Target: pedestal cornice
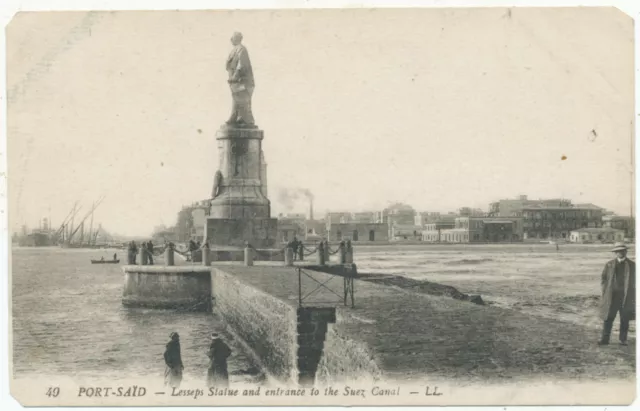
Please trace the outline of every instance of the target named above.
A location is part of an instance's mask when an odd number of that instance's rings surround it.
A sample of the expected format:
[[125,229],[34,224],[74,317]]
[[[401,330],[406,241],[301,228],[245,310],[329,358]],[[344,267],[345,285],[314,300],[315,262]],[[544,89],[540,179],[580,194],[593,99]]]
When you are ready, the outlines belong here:
[[216,140],[235,139],[255,139],[262,140],[264,131],[256,127],[257,128],[239,128],[225,125],[220,128],[216,133]]

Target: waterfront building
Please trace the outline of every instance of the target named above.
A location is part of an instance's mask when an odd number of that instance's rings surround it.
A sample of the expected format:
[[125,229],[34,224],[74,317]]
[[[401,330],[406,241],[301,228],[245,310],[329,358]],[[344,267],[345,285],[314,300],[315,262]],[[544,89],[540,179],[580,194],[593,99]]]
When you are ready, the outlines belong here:
[[327,212],[325,215],[325,232],[329,232],[331,230],[331,226],[335,224],[343,224],[351,222],[351,213],[344,211],[339,211],[337,212]]
[[447,216],[442,216],[438,221],[426,223],[422,231],[422,241],[431,242],[441,242],[441,232],[444,230],[449,230],[455,228],[455,217]]
[[422,234],[423,241],[433,242],[478,243],[520,242],[523,238],[523,223],[522,218],[514,217],[482,217],[462,216],[457,218],[452,222],[444,222],[427,224]]
[[635,239],[635,220],[633,217],[625,216],[619,216],[610,214],[602,216],[603,228],[613,228],[611,229],[623,230],[625,238],[631,239]]
[[277,233],[277,242],[286,243],[291,241],[295,238],[302,240],[306,238],[306,214],[287,214],[285,215],[281,214],[278,216]]
[[323,240],[327,235],[326,224],[324,220],[305,220],[305,240],[314,242]]
[[523,217],[523,233],[524,239],[568,239],[572,230],[583,228],[597,228],[602,227],[604,210],[593,204],[572,204],[570,200],[560,198],[533,200],[528,199],[525,194],[515,199],[503,199],[490,205],[489,215],[493,217]]
[[447,243],[469,243],[469,231],[465,229],[459,229],[455,228],[453,229],[443,230],[440,238],[440,242]]
[[625,233],[623,230],[601,227],[603,228],[582,228],[570,231],[569,241],[576,243],[612,243],[624,241]]
[[465,207],[463,207],[458,210],[458,214],[459,216],[470,217],[470,216],[475,217],[483,217],[487,215],[487,213],[481,209],[477,208]]
[[376,212],[368,211],[364,211],[360,212],[356,212],[352,213],[350,222],[361,223],[375,223],[376,221]]
[[419,212],[415,214],[414,221],[414,225],[424,227],[428,224],[433,223],[444,221],[449,221],[453,223],[458,214],[454,213],[449,213],[445,214],[438,212]]
[[329,241],[335,241],[350,240],[353,242],[384,242],[389,241],[389,231],[386,223],[358,223],[353,222],[349,223],[337,223],[331,224],[327,233],[327,237]]
[[[387,238],[392,239],[397,236],[401,239],[405,238],[406,228],[410,226],[414,227],[416,226],[415,222],[416,212],[411,206],[401,203],[395,203],[381,211],[375,212],[375,222],[387,224],[388,230]],[[419,233],[421,229],[421,226],[415,230]],[[395,232],[393,227],[397,227]],[[410,232],[414,231],[412,228]]]
[[389,226],[396,225],[414,225],[416,212],[411,206],[401,203],[395,203],[381,211],[376,212],[376,222],[389,224]]
[[204,208],[197,207],[192,210],[193,225],[191,229],[191,237],[196,241],[204,241],[204,228],[206,217],[206,212]]
[[542,206],[541,205],[524,207],[517,215],[524,218],[524,233],[525,239],[568,239],[572,231],[582,228],[598,228],[602,227],[602,209],[594,205],[556,206]]
[[422,227],[411,224],[394,224],[389,227],[390,233],[390,239],[394,241],[402,241],[406,240],[413,241],[422,241]]
[[210,201],[208,200],[202,200],[197,202],[192,203],[189,207],[191,215],[190,239],[197,241],[203,242],[205,237],[205,223],[207,216],[208,218]]
[[527,195],[521,195],[517,198],[513,199],[502,199],[489,205],[489,216],[496,217],[510,217],[518,215],[524,208],[540,206],[547,207],[571,207],[571,200],[557,198],[553,199],[547,199],[533,200],[529,199]]

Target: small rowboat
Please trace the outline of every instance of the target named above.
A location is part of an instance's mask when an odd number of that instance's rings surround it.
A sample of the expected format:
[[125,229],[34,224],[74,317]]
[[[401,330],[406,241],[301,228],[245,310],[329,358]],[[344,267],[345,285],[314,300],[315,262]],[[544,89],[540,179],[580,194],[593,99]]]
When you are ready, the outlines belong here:
[[94,264],[118,264],[120,260],[93,260],[92,258],[91,263]]

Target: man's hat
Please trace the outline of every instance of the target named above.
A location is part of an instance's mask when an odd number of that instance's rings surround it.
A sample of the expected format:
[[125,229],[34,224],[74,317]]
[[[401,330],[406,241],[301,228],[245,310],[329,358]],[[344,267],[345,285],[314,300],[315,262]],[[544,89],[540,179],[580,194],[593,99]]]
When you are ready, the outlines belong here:
[[211,334],[211,339],[214,339],[219,338],[219,334],[214,332],[212,333]]
[[179,339],[179,336],[177,332],[173,332],[170,334],[170,338],[173,339]]
[[620,242],[616,242],[614,245],[614,247],[611,251],[611,252],[624,251],[628,250],[628,248],[624,243]]

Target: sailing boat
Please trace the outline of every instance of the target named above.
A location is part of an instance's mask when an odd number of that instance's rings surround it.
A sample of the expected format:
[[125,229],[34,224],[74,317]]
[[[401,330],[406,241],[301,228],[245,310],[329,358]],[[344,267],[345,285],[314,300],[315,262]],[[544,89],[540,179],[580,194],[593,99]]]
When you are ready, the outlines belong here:
[[[93,223],[94,213],[98,206],[101,204],[105,197],[103,195],[98,201],[93,203],[91,209],[85,215],[75,229],[73,229],[73,218],[66,241],[61,242],[61,246],[65,248],[97,248],[95,241],[97,237],[97,232],[93,233]],[[85,235],[85,221],[91,216],[89,232]],[[78,241],[74,241],[74,238],[79,231]],[[85,236],[87,240],[85,243]]]

